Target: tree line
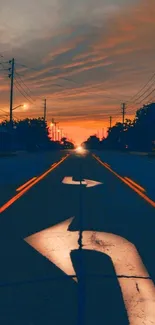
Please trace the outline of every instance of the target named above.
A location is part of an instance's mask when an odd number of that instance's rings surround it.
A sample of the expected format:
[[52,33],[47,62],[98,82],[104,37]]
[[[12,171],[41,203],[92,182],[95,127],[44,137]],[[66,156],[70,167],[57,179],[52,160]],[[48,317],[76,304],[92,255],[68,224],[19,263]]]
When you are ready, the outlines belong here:
[[120,150],[141,151],[145,151],[150,152],[155,149],[155,103],[150,103],[152,104],[145,105],[141,108],[137,110],[135,115],[134,120],[126,119],[124,124],[119,122],[118,122],[112,127],[108,129],[108,136],[100,141],[98,137],[95,135],[90,136],[83,144],[86,148],[91,149],[103,149]]
[[50,138],[50,134],[48,126],[46,121],[42,118],[35,119],[31,119],[27,118],[27,119],[15,121],[14,119],[11,125],[9,121],[5,120],[0,123],[0,151],[19,150],[29,150],[27,151],[58,149],[71,149],[75,146],[65,138],[62,138],[61,141],[54,141]]

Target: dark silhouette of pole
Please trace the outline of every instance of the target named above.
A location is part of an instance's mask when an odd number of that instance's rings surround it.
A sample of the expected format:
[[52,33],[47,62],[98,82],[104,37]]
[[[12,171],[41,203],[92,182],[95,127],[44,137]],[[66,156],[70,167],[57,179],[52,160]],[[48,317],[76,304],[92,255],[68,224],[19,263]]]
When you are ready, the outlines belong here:
[[52,129],[52,139],[54,142],[54,124],[53,122]]
[[54,127],[55,123],[53,117],[52,119],[52,139],[54,142]]
[[46,121],[46,113],[47,109],[46,104],[46,99],[44,99],[44,121]]
[[112,116],[110,116],[110,130],[112,126]]
[[57,124],[60,122],[54,122],[55,126],[55,141],[57,141]]
[[125,114],[126,104],[124,103],[122,103],[122,122],[124,126],[125,118]]
[[12,125],[13,113],[13,93],[14,77],[14,58],[8,62],[11,63],[11,68],[8,69],[12,71],[11,72],[9,75],[10,81],[11,79],[10,90],[10,125]]
[[63,136],[63,131],[62,133],[63,129],[61,127],[60,131],[61,129],[61,140]]

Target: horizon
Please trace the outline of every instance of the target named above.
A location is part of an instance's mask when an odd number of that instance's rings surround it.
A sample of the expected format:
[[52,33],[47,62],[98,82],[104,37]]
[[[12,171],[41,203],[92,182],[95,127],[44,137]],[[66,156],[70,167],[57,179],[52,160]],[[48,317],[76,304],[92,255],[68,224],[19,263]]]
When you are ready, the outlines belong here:
[[[133,120],[136,110],[143,104],[147,104],[148,98],[141,105],[130,101],[152,75],[152,67],[154,63],[154,44],[151,40],[155,30],[155,4],[152,0],[148,1],[110,0],[103,3],[99,0],[95,2],[84,0],[82,5],[76,1],[71,2],[67,0],[58,2],[46,0],[44,4],[39,2],[36,9],[35,4],[29,0],[23,4],[16,0],[12,9],[8,11],[9,1],[3,1],[3,9],[0,14],[2,27],[1,42],[1,52],[0,89],[1,93],[0,118],[4,115],[3,110],[9,112],[10,81],[7,75],[10,66],[7,62],[15,57],[14,107],[26,102],[27,108],[23,110],[19,108],[13,116],[20,118],[43,116],[43,98],[47,98],[47,120],[49,124],[53,117],[70,137],[79,144],[84,141],[92,134],[102,133],[103,128],[106,135],[109,125],[109,117],[112,116],[112,125],[122,121],[121,102],[128,103],[125,117]],[[86,15],[88,8],[90,12],[89,16]]]

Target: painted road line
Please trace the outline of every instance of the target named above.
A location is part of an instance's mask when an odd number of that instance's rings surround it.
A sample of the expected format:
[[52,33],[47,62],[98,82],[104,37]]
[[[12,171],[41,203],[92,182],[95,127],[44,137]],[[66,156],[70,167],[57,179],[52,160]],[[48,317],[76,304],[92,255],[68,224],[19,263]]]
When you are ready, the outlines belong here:
[[[155,311],[154,306],[154,295],[155,293],[154,284],[150,277],[148,272],[135,246],[126,239],[120,236],[110,233],[87,230],[88,231],[83,231],[82,242],[82,249],[91,250],[105,254],[111,259],[115,271],[115,275],[118,279],[120,286],[130,325],[147,324],[154,324]],[[43,256],[47,258],[51,262],[70,277],[78,283],[79,279],[71,259],[71,252],[79,248],[79,241],[80,231],[73,231],[69,229],[74,217],[69,218],[69,219],[33,234],[25,238],[24,241]],[[149,311],[148,308],[148,300],[149,302]]]
[[104,164],[107,165],[108,167],[112,167],[107,163]]
[[56,163],[54,163],[50,166],[52,167],[56,165]]
[[46,176],[53,170],[63,162],[68,156],[66,158],[66,156],[64,157],[55,165],[49,169],[33,181],[34,182],[30,184],[22,190],[8,201],[2,206],[0,208],[0,213],[4,212],[4,211],[16,201],[22,196],[31,188]]
[[76,250],[80,247],[78,245],[79,231],[69,231],[69,227],[75,217],[72,217],[60,223],[48,228],[29,236],[24,239],[29,245],[35,249],[49,260],[65,273],[70,276],[73,275],[73,278],[76,282],[76,272],[74,268],[70,254],[72,250]]
[[146,190],[138,184],[131,179],[127,177],[124,177],[124,179],[125,179],[135,186],[136,187],[143,192],[146,192]]
[[155,208],[155,201],[152,200],[147,196],[143,193],[137,188],[129,182],[124,178],[122,177],[114,171],[103,162],[99,159],[101,158],[99,158],[93,154],[92,156],[102,165],[106,168],[119,179],[127,185],[132,189],[140,196],[152,206]]
[[16,191],[20,192],[18,191],[20,191],[28,185],[34,181],[37,177],[34,177],[32,178],[28,181],[16,189]]
[[85,179],[82,181],[74,181],[72,176],[66,176],[68,177],[64,177],[64,179],[62,181],[63,184],[72,185],[86,185],[87,189],[89,187],[93,187],[97,185],[104,184],[102,183],[97,181]]

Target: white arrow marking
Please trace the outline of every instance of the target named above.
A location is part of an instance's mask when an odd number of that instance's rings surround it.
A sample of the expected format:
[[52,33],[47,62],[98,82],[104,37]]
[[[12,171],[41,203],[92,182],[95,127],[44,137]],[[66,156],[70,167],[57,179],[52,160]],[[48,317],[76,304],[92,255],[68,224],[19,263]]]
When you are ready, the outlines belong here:
[[[110,233],[91,231],[83,231],[83,241],[82,239],[83,249],[98,251],[108,255],[111,259],[117,274],[126,275],[124,276],[148,277],[149,275],[136,249],[136,247],[124,238]],[[74,218],[70,218],[59,224],[32,235],[24,239],[26,242],[57,266],[64,272],[69,275],[73,275],[73,279],[77,281],[74,275],[76,276],[75,270],[74,270],[70,255],[71,251],[79,248],[78,244],[79,234],[78,230],[74,232],[67,230],[73,219]],[[128,315],[130,325],[140,325],[143,319],[147,325],[154,324],[155,314],[155,289],[153,281],[149,280],[134,278],[118,278],[122,292],[124,301]]]
[[74,232],[68,231],[68,228],[74,218],[70,218],[56,225],[41,231],[30,236],[24,239],[27,243],[48,259],[64,272],[68,275],[76,275],[70,256],[71,251],[79,248],[78,243],[79,233],[78,231]]
[[73,177],[69,177],[71,176],[67,177],[64,177],[64,178],[62,182],[64,184],[74,185],[78,185],[83,184],[81,185],[86,185],[86,187],[93,187],[97,185],[103,184],[103,183],[92,180],[84,179],[84,180],[80,182],[81,181],[75,181],[74,182]]

